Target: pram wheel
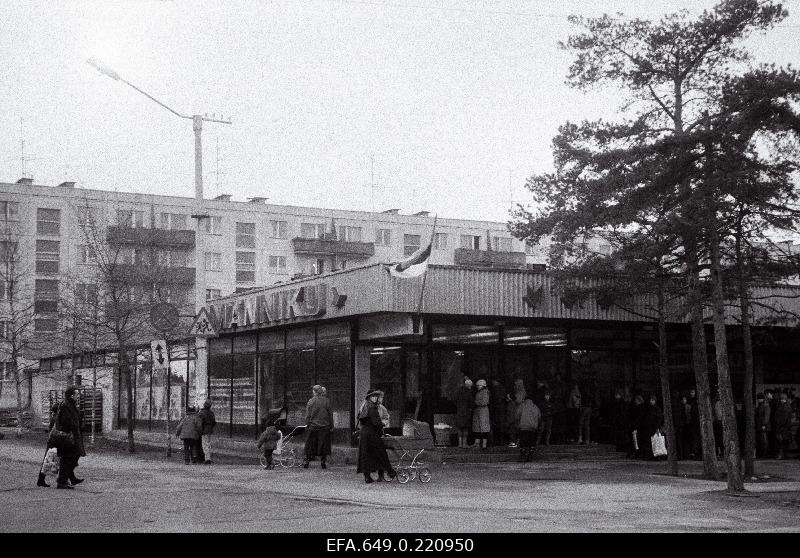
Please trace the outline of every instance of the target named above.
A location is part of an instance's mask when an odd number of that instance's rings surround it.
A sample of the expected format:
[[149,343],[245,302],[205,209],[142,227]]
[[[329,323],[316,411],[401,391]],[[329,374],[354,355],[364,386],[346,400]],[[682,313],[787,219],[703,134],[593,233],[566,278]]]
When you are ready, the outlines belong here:
[[427,468],[422,468],[419,472],[419,480],[423,483],[429,483],[432,477],[431,471]]
[[266,459],[262,454],[259,458],[260,465],[265,468],[266,468],[267,464],[268,464]]
[[408,483],[411,479],[409,474],[407,470],[403,469],[404,470],[398,470],[397,473],[397,478],[400,484],[404,484]]
[[418,475],[417,469],[415,467],[413,468],[409,468],[408,472],[409,472],[410,479],[411,481],[416,480],[416,479]]
[[295,456],[292,454],[283,454],[277,459],[280,465],[285,468],[289,468],[294,467],[295,463]]

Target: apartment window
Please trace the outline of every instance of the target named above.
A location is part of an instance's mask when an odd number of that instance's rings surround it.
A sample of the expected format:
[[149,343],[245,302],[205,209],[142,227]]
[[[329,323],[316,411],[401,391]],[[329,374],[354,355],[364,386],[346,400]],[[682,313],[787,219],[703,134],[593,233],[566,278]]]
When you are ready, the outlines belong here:
[[338,232],[337,237],[339,241],[354,242],[361,242],[362,236],[362,228],[353,226],[338,226]]
[[269,256],[269,272],[272,274],[286,274],[286,256]]
[[508,237],[492,237],[492,249],[496,251],[508,252],[512,251],[512,239]]
[[129,265],[140,265],[145,263],[145,253],[143,249],[135,248],[120,248],[118,255],[118,263]]
[[84,227],[92,225],[97,222],[97,209],[92,207],[86,206],[78,206],[77,209],[77,221],[80,226]]
[[136,210],[117,210],[116,213],[118,226],[130,228],[145,228],[144,211]]
[[75,300],[77,305],[92,305],[96,304],[98,300],[97,295],[97,284],[77,283],[75,290]]
[[58,280],[50,280],[36,279],[34,287],[34,311],[36,314],[47,313],[58,313]]
[[79,245],[78,248],[78,262],[81,264],[94,264],[96,261],[96,253],[93,247],[89,245]]
[[253,249],[256,247],[255,238],[255,223],[237,222],[236,225],[236,248],[249,248]]
[[251,283],[255,282],[255,273],[256,269],[255,260],[255,252],[244,252],[236,251],[236,283]]
[[166,267],[188,267],[189,263],[189,253],[185,251],[175,250],[159,250],[157,253],[158,265]]
[[36,260],[35,269],[36,273],[59,273],[59,267],[60,241],[36,240]]
[[461,242],[460,247],[465,249],[476,250],[480,250],[481,242],[481,236],[477,235],[461,235]]
[[54,209],[45,209],[39,208],[37,211],[37,235],[60,236],[60,210]]
[[159,220],[159,228],[166,230],[187,230],[187,215],[183,214],[160,213]]
[[0,201],[0,220],[9,221],[17,221],[19,218],[19,202],[4,201]]
[[301,228],[300,235],[302,238],[311,239],[323,238],[325,233],[325,224],[305,223],[301,223]]
[[381,246],[391,246],[391,229],[377,229],[376,232],[375,244]]
[[221,271],[221,264],[222,254],[214,252],[205,252],[205,271]]
[[58,328],[58,320],[55,318],[36,318],[34,321],[34,330],[37,332],[56,332]]
[[207,301],[216,299],[221,297],[221,289],[206,289],[206,299]]
[[435,233],[434,238],[434,249],[446,249],[448,246],[448,239],[446,233]]
[[317,259],[313,264],[312,262],[311,271],[312,274],[320,274],[324,273],[325,269],[325,259]]
[[287,238],[287,229],[288,223],[285,221],[279,221],[273,220],[270,221],[271,229],[271,234],[272,238],[276,238],[283,239]]
[[420,248],[421,242],[421,236],[419,235],[404,234],[404,255],[409,256],[415,253]]
[[205,229],[208,234],[217,235],[222,235],[222,222],[223,218],[220,216],[211,216],[205,220]]

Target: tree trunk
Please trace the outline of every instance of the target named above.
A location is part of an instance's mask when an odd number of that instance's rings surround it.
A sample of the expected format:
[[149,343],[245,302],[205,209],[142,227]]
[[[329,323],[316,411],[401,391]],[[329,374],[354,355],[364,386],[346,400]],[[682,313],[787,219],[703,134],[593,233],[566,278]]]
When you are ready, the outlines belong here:
[[716,228],[715,220],[712,220],[709,240],[710,244],[712,295],[714,330],[719,392],[719,399],[721,404],[725,461],[727,470],[727,480],[728,492],[733,493],[745,492],[743,481],[734,403],[729,369],[725,317],[723,289],[723,281],[721,273],[719,238]]
[[745,476],[755,476],[755,433],[754,385],[754,363],[750,321],[750,311],[749,292],[745,278],[744,263],[741,247],[741,227],[737,230],[736,245],[737,271],[740,302],[743,341],[744,347],[744,393],[745,427],[744,450],[743,455]]
[[696,240],[688,239],[686,243],[686,249],[688,273],[688,287],[687,300],[689,307],[691,322],[693,361],[696,382],[698,411],[699,416],[703,462],[703,474],[706,479],[719,480],[719,474],[714,446],[713,423],[713,416],[711,408],[705,331],[703,319],[702,295],[700,289],[698,258]]
[[669,474],[673,476],[678,476],[677,450],[676,437],[672,410],[671,391],[668,366],[667,345],[665,310],[665,305],[663,288],[659,288],[658,297],[658,304],[659,308],[658,315],[659,355],[659,366],[663,403],[665,426],[667,437],[668,459],[668,464]]
[[17,427],[18,428],[17,432],[21,432],[23,424],[23,411],[24,409],[22,401],[22,387],[21,389],[22,380],[20,377],[18,363],[16,356],[13,356],[11,364],[13,368],[13,377],[16,390],[16,405]]

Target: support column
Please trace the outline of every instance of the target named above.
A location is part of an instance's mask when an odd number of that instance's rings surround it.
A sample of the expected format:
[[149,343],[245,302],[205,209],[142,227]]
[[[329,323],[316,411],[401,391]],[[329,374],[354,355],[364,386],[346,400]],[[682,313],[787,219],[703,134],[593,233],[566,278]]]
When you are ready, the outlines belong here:
[[370,371],[371,347],[367,346],[357,346],[355,349],[355,373],[354,384],[355,404],[354,413],[357,417],[358,411],[363,401],[368,389],[370,389],[371,376]]

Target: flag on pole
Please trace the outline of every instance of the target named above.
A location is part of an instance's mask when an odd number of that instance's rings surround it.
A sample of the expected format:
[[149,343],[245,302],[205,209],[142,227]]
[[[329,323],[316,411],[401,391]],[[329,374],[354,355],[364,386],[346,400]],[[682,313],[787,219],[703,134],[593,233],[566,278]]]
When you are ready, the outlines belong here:
[[409,278],[418,277],[427,271],[428,263],[430,257],[432,246],[432,242],[424,249],[418,250],[407,259],[399,263],[390,265],[387,269],[391,275],[400,278]]
[[387,270],[391,275],[400,278],[410,278],[422,276],[427,270],[430,257],[435,236],[435,229],[438,216],[435,216],[429,244],[423,249],[418,250],[405,260],[399,263],[394,264],[390,264]]

